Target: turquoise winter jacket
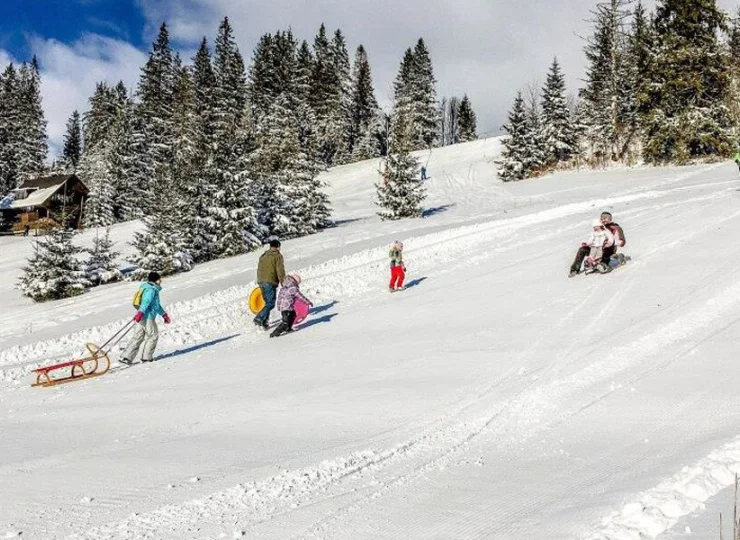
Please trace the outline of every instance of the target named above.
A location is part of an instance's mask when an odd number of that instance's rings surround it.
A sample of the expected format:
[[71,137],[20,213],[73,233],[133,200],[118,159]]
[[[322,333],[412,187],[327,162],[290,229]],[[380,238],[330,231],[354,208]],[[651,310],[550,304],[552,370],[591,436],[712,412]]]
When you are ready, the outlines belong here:
[[140,306],[138,310],[144,314],[144,320],[155,319],[158,315],[162,316],[166,313],[160,303],[159,292],[161,291],[161,287],[155,284],[148,282],[141,284],[140,289],[144,289],[143,290]]

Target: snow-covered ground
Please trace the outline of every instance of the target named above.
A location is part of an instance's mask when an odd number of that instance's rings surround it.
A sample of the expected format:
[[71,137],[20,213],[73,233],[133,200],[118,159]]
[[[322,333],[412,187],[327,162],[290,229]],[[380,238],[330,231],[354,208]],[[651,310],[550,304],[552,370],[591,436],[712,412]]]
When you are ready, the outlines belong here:
[[[0,239],[0,538],[100,540],[148,539],[500,539],[597,540],[718,538],[718,510],[731,513],[731,485],[740,466],[740,398],[736,346],[740,332],[740,252],[735,247],[740,218],[740,184],[734,164],[565,173],[506,186],[494,177],[499,140],[491,139],[421,154],[430,171],[428,215],[420,220],[381,224],[372,205],[377,161],[339,167],[326,175],[339,227],[283,244],[287,267],[304,278],[304,291],[318,307],[297,333],[273,341],[254,329],[245,301],[253,282],[258,253],[208,264],[164,281],[163,300],[175,322],[162,330],[160,362],[115,369],[105,377],[48,389],[30,388],[32,367],[75,356],[87,341],[101,342],[131,316],[132,282],[107,286],[70,301],[31,306],[12,287],[31,248],[27,238]],[[566,277],[576,247],[594,218],[607,208],[625,228],[632,263],[607,276]],[[405,241],[410,289],[388,295],[387,245],[395,238]],[[114,236],[123,243],[138,225],[117,226]]]

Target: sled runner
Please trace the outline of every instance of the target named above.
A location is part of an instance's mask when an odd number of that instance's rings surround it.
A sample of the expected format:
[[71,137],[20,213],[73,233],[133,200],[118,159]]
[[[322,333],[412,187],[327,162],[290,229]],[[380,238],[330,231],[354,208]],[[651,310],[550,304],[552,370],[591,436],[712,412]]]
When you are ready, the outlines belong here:
[[605,264],[600,261],[590,260],[590,256],[584,261],[583,270],[584,275],[595,273],[605,274],[615,270],[625,265],[629,261],[630,261],[632,257],[619,254],[610,259],[609,263]]
[[[101,376],[108,372],[110,368],[110,360],[106,351],[102,350],[92,343],[85,345],[90,353],[90,356],[50,366],[40,368],[33,370],[37,375],[36,383],[31,386],[54,386],[58,384]],[[49,373],[61,370],[65,370],[69,367],[69,373],[66,377],[54,378]]]
[[[36,375],[36,381],[32,386],[50,387],[69,382],[83,380],[101,376],[107,373],[110,368],[110,361],[109,354],[112,347],[122,339],[135,325],[134,321],[130,321],[110,338],[101,348],[89,342],[86,346],[90,354],[85,357],[54,365],[38,368],[33,370]],[[50,373],[69,369],[67,376],[58,378],[52,377]]]
[[265,307],[265,303],[260,287],[256,287],[251,293],[249,297],[249,307],[253,314],[257,314]]

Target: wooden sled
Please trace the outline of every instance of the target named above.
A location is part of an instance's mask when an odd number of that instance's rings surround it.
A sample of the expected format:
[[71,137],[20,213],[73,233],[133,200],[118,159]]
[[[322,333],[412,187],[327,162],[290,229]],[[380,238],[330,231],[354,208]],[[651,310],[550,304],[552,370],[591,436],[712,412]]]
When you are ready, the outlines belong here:
[[[40,386],[45,387],[49,387],[69,382],[83,380],[104,375],[110,368],[110,360],[107,352],[98,347],[90,342],[86,346],[91,356],[33,370],[37,374],[36,383],[32,384],[32,387]],[[53,378],[49,373],[59,370],[65,369],[70,368],[69,376],[60,378]]]

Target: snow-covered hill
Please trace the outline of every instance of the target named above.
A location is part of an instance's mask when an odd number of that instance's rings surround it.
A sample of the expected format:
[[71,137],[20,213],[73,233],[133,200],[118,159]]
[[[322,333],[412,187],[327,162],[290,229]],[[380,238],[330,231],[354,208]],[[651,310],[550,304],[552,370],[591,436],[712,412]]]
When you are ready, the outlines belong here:
[[[740,329],[740,282],[733,269],[740,261],[735,239],[740,220],[740,181],[733,165],[566,173],[507,186],[494,178],[499,140],[489,139],[419,155],[428,164],[429,208],[425,219],[381,224],[372,205],[377,161],[339,167],[325,174],[339,227],[283,244],[289,271],[300,273],[317,308],[297,333],[273,341],[255,330],[246,306],[258,253],[208,264],[164,281],[163,300],[175,322],[162,330],[160,362],[115,369],[105,377],[50,389],[30,388],[32,367],[74,356],[87,341],[101,342],[132,315],[133,283],[106,286],[73,300],[41,305],[28,305],[11,287],[31,249],[27,239],[0,239],[0,286],[4,301],[0,322],[0,533],[34,539],[195,539],[240,537],[266,539],[625,539],[653,537],[677,524],[693,523],[693,539],[718,537],[694,511],[731,484],[733,471],[740,471],[740,404],[736,344]],[[610,210],[625,229],[633,263],[607,276],[566,278],[575,248],[601,210]],[[410,288],[399,294],[387,294],[387,246],[395,238],[405,241]],[[137,224],[116,227],[115,238],[125,242]]]

